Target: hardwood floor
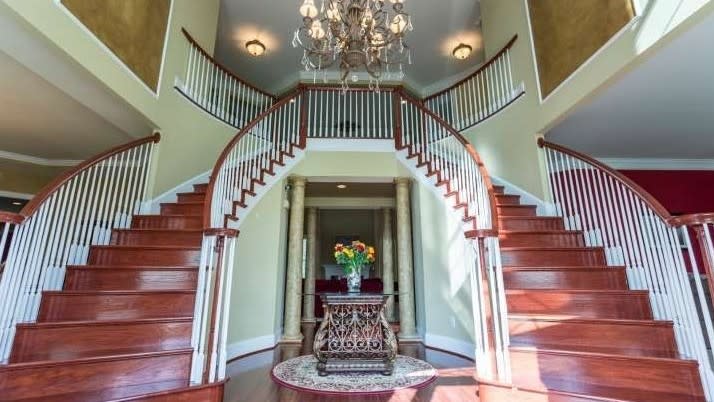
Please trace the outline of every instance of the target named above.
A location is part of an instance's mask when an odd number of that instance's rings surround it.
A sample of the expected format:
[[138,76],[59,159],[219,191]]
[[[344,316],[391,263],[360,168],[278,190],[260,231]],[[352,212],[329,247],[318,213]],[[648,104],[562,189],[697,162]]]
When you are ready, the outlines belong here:
[[478,402],[476,382],[474,378],[474,362],[451,354],[427,348],[420,344],[400,346],[400,354],[411,356],[425,360],[438,369],[439,376],[435,382],[419,390],[408,389],[378,396],[325,396],[295,391],[280,386],[271,380],[270,371],[279,362],[302,355],[311,353],[310,342],[304,342],[303,346],[297,345],[280,345],[271,350],[247,356],[233,361],[228,365],[227,372],[230,378],[225,387],[224,402],[251,402],[255,401],[270,402],[359,402]]

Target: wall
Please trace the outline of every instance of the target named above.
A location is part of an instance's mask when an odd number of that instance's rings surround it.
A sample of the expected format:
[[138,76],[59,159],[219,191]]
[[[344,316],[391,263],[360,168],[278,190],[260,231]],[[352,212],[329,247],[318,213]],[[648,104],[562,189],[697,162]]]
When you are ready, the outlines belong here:
[[704,0],[640,0],[641,15],[628,25],[590,60],[570,77],[565,83],[541,103],[534,58],[531,46],[531,34],[528,24],[528,12],[525,0],[482,0],[481,5],[483,16],[483,28],[487,56],[493,55],[515,34],[520,35],[511,52],[514,79],[525,82],[526,93],[523,97],[500,114],[469,130],[465,134],[476,146],[490,172],[510,182],[539,197],[544,197],[545,184],[541,175],[542,169],[536,169],[541,163],[535,140],[539,133],[545,132],[554,125],[573,108],[595,94],[597,90],[615,80],[622,74],[644,60],[661,45],[714,11],[714,3]]
[[8,160],[0,160],[0,191],[27,194],[35,194],[56,177],[68,168],[66,167],[53,167],[43,166]]
[[445,203],[443,197],[435,193],[431,186],[414,180],[411,191],[413,203],[412,217],[414,248],[415,283],[417,300],[417,326],[427,345],[446,349],[469,356],[474,355],[473,321],[470,279],[471,263],[463,233],[463,224],[453,209]]
[[229,322],[228,351],[229,358],[263,348],[272,346],[275,342],[275,335],[281,333],[287,234],[287,214],[283,202],[286,196],[283,182],[277,182],[264,196],[242,223],[236,247],[231,306]]
[[621,170],[620,172],[638,184],[653,196],[672,214],[681,215],[679,214],[707,213],[714,212],[714,171],[676,171],[668,170],[664,171],[652,170]]
[[359,235],[361,241],[369,245],[377,247],[379,252],[379,244],[376,244],[375,233],[375,220],[374,214],[380,210],[358,210],[334,209],[330,210],[322,209],[319,212],[319,245],[317,267],[317,279],[324,279],[322,264],[336,264],[334,254],[333,247],[335,243],[336,236],[341,235]]
[[[117,58],[67,12],[53,0],[8,0],[4,3],[20,19],[31,25],[55,45],[92,74],[108,88],[143,114],[162,134],[162,139],[156,158],[151,194],[157,195],[192,177],[211,169],[218,155],[235,131],[192,105],[173,89],[174,77],[183,75],[185,59],[185,42],[180,28],[185,27],[209,52],[213,51],[220,0],[173,0],[170,15],[170,25],[158,96],[149,89]],[[151,133],[135,133],[138,138]]]

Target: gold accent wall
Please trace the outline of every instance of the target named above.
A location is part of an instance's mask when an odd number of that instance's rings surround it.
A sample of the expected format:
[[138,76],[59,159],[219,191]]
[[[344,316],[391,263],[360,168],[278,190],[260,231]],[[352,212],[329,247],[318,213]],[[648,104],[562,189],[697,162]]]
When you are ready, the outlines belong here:
[[149,87],[156,92],[159,80],[166,33],[168,23],[171,0],[61,0],[62,4],[103,43],[131,70]]
[[541,95],[544,99],[549,94],[587,60],[635,16],[631,0],[528,0],[529,10],[541,88]]

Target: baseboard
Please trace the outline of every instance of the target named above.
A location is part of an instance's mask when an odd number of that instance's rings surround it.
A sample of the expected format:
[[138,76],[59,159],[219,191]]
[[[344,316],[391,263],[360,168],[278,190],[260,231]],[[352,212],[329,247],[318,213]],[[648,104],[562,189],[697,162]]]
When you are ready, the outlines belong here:
[[175,203],[177,200],[177,193],[192,192],[194,184],[208,183],[211,171],[206,171],[182,183],[153,199],[149,203],[149,208],[151,213],[159,213],[161,203]]
[[549,203],[544,201],[518,186],[504,179],[494,176],[490,176],[494,184],[504,186],[506,194],[520,195],[522,204],[527,205],[537,205],[537,214],[543,216],[549,216],[554,215],[555,208]]
[[475,345],[472,343],[449,337],[427,333],[425,333],[423,342],[426,347],[437,349],[459,355],[471,360],[475,360]]
[[227,346],[227,359],[230,361],[255,352],[273,348],[277,343],[278,337],[274,334],[270,334],[233,343]]

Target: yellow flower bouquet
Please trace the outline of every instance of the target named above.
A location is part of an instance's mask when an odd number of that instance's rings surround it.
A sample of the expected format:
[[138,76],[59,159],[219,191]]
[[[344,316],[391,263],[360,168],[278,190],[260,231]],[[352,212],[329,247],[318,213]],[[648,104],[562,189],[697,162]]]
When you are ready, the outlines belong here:
[[351,245],[344,245],[340,243],[336,244],[334,250],[334,255],[337,263],[342,266],[347,278],[349,292],[359,292],[361,283],[361,270],[364,265],[373,263],[375,260],[375,248],[367,245],[359,241],[353,241]]

